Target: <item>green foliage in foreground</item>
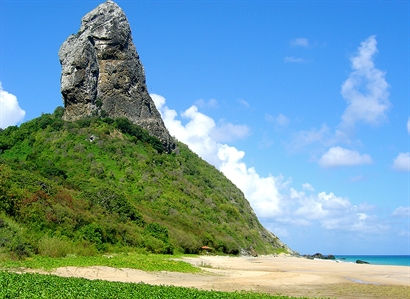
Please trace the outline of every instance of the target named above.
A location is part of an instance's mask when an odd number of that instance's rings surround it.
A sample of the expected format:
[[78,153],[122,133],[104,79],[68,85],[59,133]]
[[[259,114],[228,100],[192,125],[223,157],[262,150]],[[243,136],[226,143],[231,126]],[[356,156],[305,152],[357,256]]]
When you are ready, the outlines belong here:
[[131,253],[123,253],[119,254],[90,256],[68,256],[60,258],[55,258],[39,256],[30,257],[23,260],[0,260],[0,268],[6,269],[9,268],[26,268],[51,270],[59,267],[72,266],[82,267],[93,266],[105,266],[117,268],[127,268],[138,269],[146,271],[168,271],[175,272],[196,273],[202,271],[199,269],[186,262],[173,260],[172,256],[166,255],[143,254]]
[[174,298],[228,298],[267,298],[286,299],[291,297],[283,296],[272,296],[264,294],[250,293],[234,293],[211,291],[203,291],[187,288],[168,286],[153,286],[145,284],[139,284],[112,282],[97,280],[92,281],[80,278],[64,278],[50,275],[30,274],[19,274],[4,272],[0,272],[0,298],[7,298],[96,298],[100,299],[105,298]]
[[176,153],[166,153],[158,139],[151,136],[144,130],[124,119],[94,118],[82,119],[75,122],[66,122],[61,119],[63,108],[57,108],[54,114],[45,114],[18,127],[10,127],[0,131],[0,255],[9,254],[16,259],[36,254],[55,257],[63,257],[70,254],[81,255],[94,255],[104,252],[121,251],[121,248],[143,248],[150,252],[171,254],[175,252],[188,253],[198,253],[203,245],[214,248],[216,253],[237,254],[242,250],[252,248],[261,254],[285,251],[278,239],[265,230],[258,221],[241,191],[237,188],[216,169],[201,159],[180,142]]

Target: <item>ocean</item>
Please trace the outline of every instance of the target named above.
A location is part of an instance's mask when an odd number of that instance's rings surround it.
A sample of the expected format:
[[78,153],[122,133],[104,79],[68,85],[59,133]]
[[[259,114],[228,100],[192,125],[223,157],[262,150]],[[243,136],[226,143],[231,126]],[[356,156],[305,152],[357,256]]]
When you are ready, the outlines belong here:
[[410,255],[335,255],[336,259],[345,262],[351,262],[355,263],[357,261],[355,260],[360,260],[365,261],[371,264],[380,265],[391,265],[406,266],[410,266]]

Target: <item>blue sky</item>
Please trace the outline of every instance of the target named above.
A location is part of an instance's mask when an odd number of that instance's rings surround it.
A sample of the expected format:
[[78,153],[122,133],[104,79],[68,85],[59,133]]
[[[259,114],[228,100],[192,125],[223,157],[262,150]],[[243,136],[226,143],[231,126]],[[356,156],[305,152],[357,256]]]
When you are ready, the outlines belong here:
[[[134,41],[145,69],[148,87],[171,133],[222,171],[243,190],[262,223],[295,250],[303,253],[364,254],[410,254],[410,54],[410,5],[408,1],[269,1],[126,1],[116,1],[123,8],[130,22]],[[57,54],[59,47],[69,34],[78,32],[81,17],[102,1],[33,1],[0,0],[0,127],[29,120],[62,105],[59,80],[61,70]]]

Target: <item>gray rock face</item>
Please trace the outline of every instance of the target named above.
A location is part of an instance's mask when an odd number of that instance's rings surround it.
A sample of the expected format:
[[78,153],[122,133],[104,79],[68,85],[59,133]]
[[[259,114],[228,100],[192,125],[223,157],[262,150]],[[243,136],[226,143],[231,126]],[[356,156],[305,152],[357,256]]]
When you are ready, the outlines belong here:
[[160,115],[155,106],[147,90],[144,70],[133,43],[129,23],[122,9],[112,1],[107,1],[90,12],[82,18],[80,29],[78,33],[69,37],[62,45],[59,51],[60,62],[62,66],[61,85],[61,92],[64,100],[65,110],[63,118],[67,120],[74,120],[93,115],[105,115],[113,118],[120,117],[125,117],[149,131],[154,136],[159,138],[169,151],[175,148],[175,142],[165,127]]

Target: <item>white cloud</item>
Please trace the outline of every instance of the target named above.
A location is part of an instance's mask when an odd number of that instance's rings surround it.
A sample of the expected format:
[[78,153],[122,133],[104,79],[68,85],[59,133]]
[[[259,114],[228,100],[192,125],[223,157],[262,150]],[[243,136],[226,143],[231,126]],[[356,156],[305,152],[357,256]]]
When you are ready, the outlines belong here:
[[[317,223],[327,230],[338,230],[368,232],[377,232],[383,229],[372,216],[367,214],[367,205],[355,206],[348,199],[340,197],[331,192],[314,192],[315,188],[310,183],[304,183],[302,187],[303,191],[292,188],[290,179],[285,180],[282,176],[275,176],[271,175],[263,176],[258,173],[254,167],[250,167],[243,161],[246,153],[234,147],[220,142],[215,139],[212,133],[217,126],[214,120],[208,116],[198,111],[197,106],[192,106],[186,110],[179,116],[176,111],[169,108],[165,105],[166,100],[160,95],[150,94],[163,118],[165,124],[171,134],[186,144],[201,157],[219,169],[229,179],[242,190],[258,217],[262,218],[264,223],[269,223],[270,227],[285,225],[307,226]],[[184,125],[179,118],[188,119]]]
[[407,131],[409,135],[410,133],[410,118],[409,116],[407,123]]
[[340,126],[341,130],[348,130],[354,127],[357,122],[362,122],[370,124],[377,124],[385,118],[385,114],[390,105],[388,89],[388,84],[385,79],[385,73],[376,68],[373,60],[374,56],[377,52],[377,42],[375,36],[371,36],[363,41],[358,49],[358,54],[351,58],[352,67],[352,71],[342,86],[341,91],[343,98],[347,101],[348,105],[342,116],[342,120]]
[[301,217],[308,220],[316,220],[325,218],[329,214],[327,210],[324,209],[323,205],[320,201],[318,197],[313,197],[315,196],[310,197],[306,196],[304,192],[298,192],[291,188],[291,199],[299,199],[299,207],[296,209],[295,214],[297,217]]
[[397,157],[395,159],[393,163],[393,168],[399,171],[410,171],[410,152],[406,152],[404,153],[399,153]]
[[404,206],[406,207],[400,206],[393,211],[392,215],[395,216],[406,217],[410,217],[410,206]]
[[[295,151],[310,145],[316,145],[316,148],[334,146],[338,144],[351,144],[357,141],[351,139],[352,131],[357,122],[361,122],[374,125],[380,123],[386,116],[386,112],[390,106],[388,88],[389,86],[385,79],[385,73],[375,67],[374,61],[374,56],[377,52],[377,42],[375,36],[371,36],[363,41],[359,47],[357,55],[351,58],[352,71],[341,87],[341,93],[343,97],[347,102],[347,106],[341,117],[341,121],[335,129],[329,127],[324,123],[321,128],[301,131],[294,135],[289,145],[289,149]],[[408,128],[410,125],[410,117],[409,119]],[[410,135],[410,128],[408,129]]]
[[308,226],[317,223],[326,230],[338,230],[375,233],[385,230],[387,227],[378,223],[376,218],[367,213],[368,205],[361,205],[357,206],[352,204],[348,199],[340,197],[331,192],[320,192],[316,194],[310,194],[290,188],[287,195],[281,194],[282,198],[286,201],[287,211],[286,217],[280,218],[280,222],[302,226]]
[[284,127],[288,126],[290,122],[289,118],[284,115],[280,113],[279,115],[275,116],[272,115],[267,113],[266,115],[265,113],[265,120],[268,122],[273,123],[278,126],[280,127]]
[[310,145],[317,143],[321,144],[323,146],[330,146],[333,142],[331,132],[327,125],[323,124],[319,130],[315,128],[308,130],[303,130],[298,132],[292,137],[291,141],[288,145],[289,149],[293,151],[297,151]]
[[196,107],[197,106],[203,108],[217,108],[218,106],[219,105],[217,100],[215,99],[209,99],[208,101],[201,99],[200,99],[195,102]]
[[348,166],[352,166],[372,163],[372,160],[370,156],[366,154],[361,154],[356,151],[350,150],[338,146],[334,147],[331,147],[327,152],[323,154],[318,163],[323,167],[329,167]]
[[244,151],[240,151],[233,147],[226,145],[222,145],[218,151],[218,157],[222,162],[220,169],[231,181],[243,191],[246,197],[250,202],[257,215],[260,217],[273,217],[279,213],[280,209],[279,205],[280,201],[280,196],[276,180],[273,176],[261,177],[253,167],[248,168],[246,164],[242,160],[245,155]]
[[15,125],[21,121],[24,117],[26,112],[20,107],[18,102],[16,96],[6,91],[2,88],[1,81],[0,83],[0,128],[5,128],[11,125]]
[[313,186],[312,185],[308,183],[304,183],[303,185],[302,183],[302,187],[304,190],[313,192],[315,190]]
[[306,38],[296,38],[290,41],[290,45],[296,47],[308,47],[309,45],[310,44],[308,39]]
[[287,56],[284,58],[284,62],[287,63],[303,63],[307,61],[304,58],[291,56]]
[[163,109],[168,109],[165,107],[164,106],[166,102],[166,99],[162,96],[157,94],[150,94],[150,96],[152,99],[156,107],[163,117],[162,112]]
[[217,142],[231,142],[235,140],[244,138],[248,136],[250,132],[250,130],[248,126],[244,125],[237,125],[230,123],[222,123],[222,124],[214,128],[211,133],[210,132],[212,138]]

